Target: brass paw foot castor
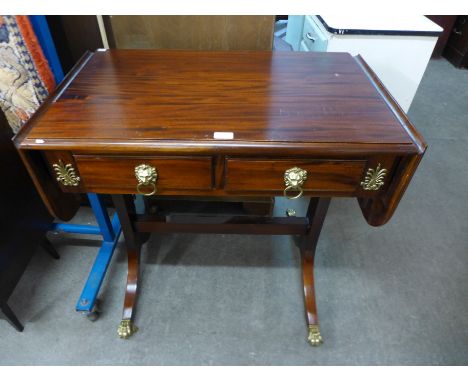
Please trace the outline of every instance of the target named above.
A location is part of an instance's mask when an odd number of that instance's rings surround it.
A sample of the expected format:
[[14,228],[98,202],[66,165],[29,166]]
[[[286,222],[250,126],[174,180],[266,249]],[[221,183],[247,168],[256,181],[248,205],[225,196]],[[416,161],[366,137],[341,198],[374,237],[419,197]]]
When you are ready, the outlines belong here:
[[138,328],[134,325],[132,321],[128,319],[123,319],[125,320],[122,320],[119,326],[117,331],[120,338],[125,339],[127,339],[135,333],[137,332]]
[[318,346],[323,343],[323,340],[319,330],[319,326],[317,325],[309,325],[308,331],[309,329],[308,342],[309,342],[311,346]]

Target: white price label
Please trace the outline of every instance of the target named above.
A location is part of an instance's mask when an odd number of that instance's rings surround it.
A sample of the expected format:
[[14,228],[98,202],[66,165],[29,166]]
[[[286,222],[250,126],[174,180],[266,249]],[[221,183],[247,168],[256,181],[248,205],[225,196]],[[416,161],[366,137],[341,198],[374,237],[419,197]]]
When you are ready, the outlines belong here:
[[214,139],[227,140],[232,140],[234,137],[234,133],[232,132],[214,132],[213,137]]

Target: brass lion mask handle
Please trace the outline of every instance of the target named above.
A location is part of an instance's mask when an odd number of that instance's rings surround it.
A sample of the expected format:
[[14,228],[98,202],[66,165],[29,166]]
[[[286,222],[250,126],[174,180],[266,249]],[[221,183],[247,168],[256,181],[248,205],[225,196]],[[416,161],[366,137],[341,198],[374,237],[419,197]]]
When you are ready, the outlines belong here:
[[[285,188],[283,193],[286,198],[291,199],[296,199],[302,196],[303,192],[302,186],[307,179],[307,171],[302,169],[298,167],[294,167],[285,171],[284,176],[284,180],[286,188]],[[290,191],[295,191],[299,193],[293,196],[288,195]]]
[[[157,192],[156,183],[158,175],[155,167],[153,167],[147,164],[141,164],[135,167],[135,176],[138,182],[137,187],[137,193],[147,196],[153,195]],[[149,189],[145,193],[145,188]]]

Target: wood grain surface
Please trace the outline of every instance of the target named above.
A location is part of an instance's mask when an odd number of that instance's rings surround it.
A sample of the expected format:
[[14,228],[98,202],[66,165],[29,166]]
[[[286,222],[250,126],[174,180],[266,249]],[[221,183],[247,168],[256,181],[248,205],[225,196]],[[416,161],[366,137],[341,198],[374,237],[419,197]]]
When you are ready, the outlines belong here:
[[108,36],[112,35],[115,45],[110,47],[121,49],[181,49],[204,50],[271,50],[273,44],[274,22],[275,16],[245,15],[187,15],[183,16],[155,15],[114,15],[109,17]]
[[32,139],[77,139],[96,140],[105,139],[124,141],[139,139],[164,140],[196,140],[213,141],[213,132],[233,132],[233,146],[236,141],[291,142],[332,142],[349,143],[412,144],[411,140],[352,57],[346,53],[258,52],[225,52],[117,50],[95,53],[70,85],[50,107],[47,113],[40,118],[28,136]]
[[353,193],[358,187],[363,175],[365,169],[366,161],[340,161],[300,160],[296,159],[292,160],[261,160],[244,158],[242,159],[228,159],[225,178],[225,189],[240,192],[248,190],[275,191],[281,191],[285,189],[284,174],[286,170],[296,166],[307,171],[307,179],[302,187],[306,192],[314,190],[327,191],[337,191]]
[[[345,53],[310,53],[290,52],[109,50],[87,54],[17,135],[15,143],[51,213],[60,218],[68,218],[75,207],[67,209],[61,192],[136,193],[133,172],[136,158],[195,158],[173,164],[173,173],[161,180],[161,194],[191,196],[277,196],[281,194],[283,165],[306,166],[311,176],[304,195],[325,197],[338,196],[356,196],[368,224],[380,226],[390,219],[403,195],[427,147],[422,137],[364,60]],[[84,182],[75,188],[59,186],[50,170],[51,160],[78,160],[77,170]],[[388,170],[383,187],[377,191],[365,190],[359,185],[368,169],[374,169],[379,165]],[[214,139],[214,132],[232,132],[232,139]],[[114,160],[103,160],[114,155]]]
[[156,169],[158,176],[155,184],[158,190],[158,194],[163,193],[168,190],[210,190],[212,186],[212,161],[210,157],[165,157],[117,157],[77,155],[75,160],[85,188],[88,192],[107,193],[136,194],[138,181],[135,176],[135,167],[141,164],[148,164]]

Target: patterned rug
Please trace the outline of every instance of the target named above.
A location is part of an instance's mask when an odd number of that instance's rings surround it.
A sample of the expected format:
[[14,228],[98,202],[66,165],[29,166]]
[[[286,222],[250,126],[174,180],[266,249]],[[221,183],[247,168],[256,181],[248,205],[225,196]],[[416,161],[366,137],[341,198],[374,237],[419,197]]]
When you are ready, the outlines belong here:
[[0,106],[15,134],[19,129],[30,117],[55,86],[54,77],[27,16],[0,16]]

